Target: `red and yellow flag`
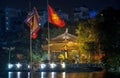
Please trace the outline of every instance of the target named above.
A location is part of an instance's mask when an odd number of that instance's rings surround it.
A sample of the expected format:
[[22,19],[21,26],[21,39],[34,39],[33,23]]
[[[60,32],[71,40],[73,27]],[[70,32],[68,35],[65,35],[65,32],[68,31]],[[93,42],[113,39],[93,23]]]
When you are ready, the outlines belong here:
[[28,13],[27,17],[24,22],[30,27],[30,32],[31,38],[35,39],[37,36],[37,32],[38,32],[40,28],[40,23],[39,25],[40,19],[40,18],[37,11],[35,7],[34,7],[32,11]]
[[64,19],[63,21],[52,8],[49,4],[48,6],[48,22],[52,23],[53,24],[58,26],[59,27],[64,27],[65,25]]

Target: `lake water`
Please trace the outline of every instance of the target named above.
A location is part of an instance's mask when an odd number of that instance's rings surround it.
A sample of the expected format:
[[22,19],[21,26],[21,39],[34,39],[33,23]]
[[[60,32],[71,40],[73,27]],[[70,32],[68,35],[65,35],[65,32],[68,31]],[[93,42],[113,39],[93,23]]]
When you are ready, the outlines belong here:
[[[117,73],[117,75],[111,73],[99,72],[33,72],[32,74],[29,72],[5,72],[7,73],[2,73],[2,76],[1,74],[0,78],[120,78],[120,77]],[[31,76],[33,77],[30,77]]]

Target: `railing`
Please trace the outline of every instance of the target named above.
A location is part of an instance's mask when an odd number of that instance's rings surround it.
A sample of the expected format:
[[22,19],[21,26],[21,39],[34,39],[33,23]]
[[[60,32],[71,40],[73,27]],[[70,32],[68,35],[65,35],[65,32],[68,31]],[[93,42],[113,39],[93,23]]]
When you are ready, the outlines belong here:
[[[91,64],[93,63],[86,63],[82,64],[84,63],[80,64],[69,64],[61,63],[63,64],[49,63],[51,64],[47,63],[46,64],[44,63],[40,64],[36,65],[38,66],[33,65],[32,67],[33,71],[95,71],[102,70],[103,66],[103,64],[101,63]],[[10,65],[8,70],[11,71],[29,71],[30,69],[29,65],[27,64],[22,64],[24,65],[21,64],[20,66],[20,63],[18,67],[17,64],[11,64],[11,68]]]

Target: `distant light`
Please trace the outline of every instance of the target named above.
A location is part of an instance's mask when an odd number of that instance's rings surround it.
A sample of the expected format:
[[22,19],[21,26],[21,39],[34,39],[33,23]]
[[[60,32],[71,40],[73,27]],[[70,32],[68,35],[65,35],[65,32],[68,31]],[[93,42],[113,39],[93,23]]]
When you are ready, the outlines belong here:
[[11,69],[13,66],[13,64],[8,64],[8,68]]
[[102,12],[100,15],[103,16]]
[[20,68],[22,66],[19,62],[17,65],[16,63],[17,68]]
[[46,64],[41,64],[40,67],[42,69],[44,69],[46,66]]
[[41,26],[41,23],[38,24]]
[[64,62],[61,64],[62,68],[65,68],[66,66],[65,62]]
[[28,69],[30,69],[30,65],[28,65]]
[[55,63],[51,63],[50,65],[50,69],[51,67],[52,69],[56,67],[56,64]]
[[90,14],[90,18],[92,18],[96,16],[97,15],[96,11],[90,11],[89,16]]
[[8,26],[7,28],[6,26],[6,30],[9,30]]

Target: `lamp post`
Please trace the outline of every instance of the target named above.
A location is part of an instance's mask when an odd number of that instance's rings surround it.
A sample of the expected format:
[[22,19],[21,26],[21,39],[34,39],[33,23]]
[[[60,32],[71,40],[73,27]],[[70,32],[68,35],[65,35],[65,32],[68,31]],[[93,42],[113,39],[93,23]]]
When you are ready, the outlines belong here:
[[6,50],[7,50],[9,54],[8,57],[8,63],[10,63],[10,58],[11,60],[10,56],[11,58],[11,51],[15,49],[15,47],[1,47]]

